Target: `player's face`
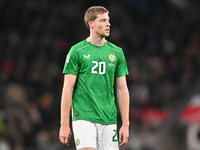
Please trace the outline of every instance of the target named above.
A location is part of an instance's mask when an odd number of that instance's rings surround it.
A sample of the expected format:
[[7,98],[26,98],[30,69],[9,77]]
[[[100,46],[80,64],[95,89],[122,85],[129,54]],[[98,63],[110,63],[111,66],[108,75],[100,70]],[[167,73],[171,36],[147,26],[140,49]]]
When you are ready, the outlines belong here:
[[93,20],[92,27],[92,31],[96,33],[98,35],[102,37],[108,37],[110,33],[110,28],[111,24],[110,23],[110,19],[108,15],[108,13],[104,13],[102,14],[98,14],[96,19],[95,20],[94,22]]

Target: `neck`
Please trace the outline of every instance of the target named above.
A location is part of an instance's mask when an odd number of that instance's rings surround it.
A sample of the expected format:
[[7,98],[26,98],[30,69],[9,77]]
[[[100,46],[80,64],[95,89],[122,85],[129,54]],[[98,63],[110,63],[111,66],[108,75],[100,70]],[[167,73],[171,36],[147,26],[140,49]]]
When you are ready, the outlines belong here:
[[103,46],[106,40],[105,41],[105,37],[94,37],[90,35],[87,39],[89,42],[90,40],[90,44],[91,43],[94,45],[99,46]]

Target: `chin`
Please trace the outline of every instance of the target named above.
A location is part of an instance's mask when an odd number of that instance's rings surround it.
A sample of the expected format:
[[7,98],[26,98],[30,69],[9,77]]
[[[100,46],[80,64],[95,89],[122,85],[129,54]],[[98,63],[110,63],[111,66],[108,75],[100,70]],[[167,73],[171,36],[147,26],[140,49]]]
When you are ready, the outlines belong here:
[[110,34],[109,33],[104,35],[105,37],[109,37]]
[[98,35],[102,36],[100,37],[109,37],[110,33],[103,33]]

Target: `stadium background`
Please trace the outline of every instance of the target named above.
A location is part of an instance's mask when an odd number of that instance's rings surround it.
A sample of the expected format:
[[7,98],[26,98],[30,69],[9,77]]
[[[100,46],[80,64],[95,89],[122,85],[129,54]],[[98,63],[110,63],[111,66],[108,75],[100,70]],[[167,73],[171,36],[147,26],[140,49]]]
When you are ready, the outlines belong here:
[[[200,67],[200,4],[198,0],[111,0],[107,1],[83,0],[61,0],[57,1],[49,0],[1,0],[0,3],[0,150],[55,150],[74,149],[73,138],[69,148],[59,143],[58,136],[60,113],[60,101],[63,79],[62,71],[66,55],[71,46],[87,37],[89,32],[84,23],[83,18],[84,13],[89,6],[96,5],[103,5],[110,11],[111,25],[111,36],[107,39],[123,48],[127,61],[130,74],[127,78],[128,85],[130,92],[130,120],[131,122],[129,143],[120,150],[200,150],[200,140],[199,113],[193,115],[188,109],[199,106],[200,97],[198,94],[200,89],[199,71]],[[190,104],[196,105],[188,105],[189,100],[193,100]]]

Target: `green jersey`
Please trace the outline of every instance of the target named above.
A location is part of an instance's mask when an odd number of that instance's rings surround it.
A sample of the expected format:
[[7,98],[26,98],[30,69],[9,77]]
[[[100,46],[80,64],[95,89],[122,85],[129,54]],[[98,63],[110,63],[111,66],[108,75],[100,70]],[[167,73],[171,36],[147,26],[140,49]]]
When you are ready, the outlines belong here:
[[84,120],[102,124],[117,124],[117,110],[115,100],[115,94],[114,89],[115,79],[123,76],[128,75],[128,71],[124,55],[122,49],[107,41],[105,43],[103,46],[96,46],[92,44],[86,40],[84,40],[73,46],[70,50],[67,56],[65,65],[63,71],[64,74],[72,74],[77,76],[76,85],[75,83],[72,99],[72,114],[73,120]]

